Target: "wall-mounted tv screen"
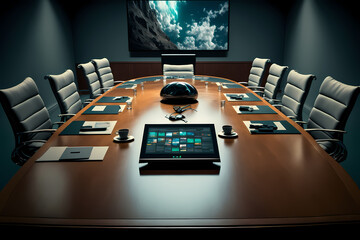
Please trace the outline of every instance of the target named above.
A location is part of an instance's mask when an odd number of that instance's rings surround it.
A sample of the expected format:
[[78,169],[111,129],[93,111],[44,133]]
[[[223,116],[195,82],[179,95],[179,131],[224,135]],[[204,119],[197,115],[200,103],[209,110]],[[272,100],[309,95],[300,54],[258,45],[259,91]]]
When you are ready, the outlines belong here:
[[127,0],[129,51],[208,51],[227,51],[229,48],[229,0],[177,0],[168,1],[160,0]]

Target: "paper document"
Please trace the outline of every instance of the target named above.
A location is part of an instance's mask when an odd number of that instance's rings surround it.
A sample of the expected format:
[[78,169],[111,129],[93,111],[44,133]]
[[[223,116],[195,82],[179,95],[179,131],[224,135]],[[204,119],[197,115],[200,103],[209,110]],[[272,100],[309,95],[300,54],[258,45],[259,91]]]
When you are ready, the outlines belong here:
[[94,106],[92,110],[93,111],[101,111],[101,112],[105,110],[106,106]]
[[117,121],[85,121],[82,127],[86,127],[86,126],[94,128],[99,127],[106,127],[106,130],[104,131],[80,131],[79,134],[83,135],[101,134],[111,134],[115,126]]

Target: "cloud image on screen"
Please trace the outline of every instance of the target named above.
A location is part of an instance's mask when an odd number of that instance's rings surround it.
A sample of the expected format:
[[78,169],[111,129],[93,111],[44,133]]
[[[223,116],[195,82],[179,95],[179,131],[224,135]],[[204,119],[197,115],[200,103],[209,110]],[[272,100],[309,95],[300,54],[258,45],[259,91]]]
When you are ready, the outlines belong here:
[[229,3],[227,0],[215,1],[198,1],[190,0],[188,1],[128,1],[128,17],[129,39],[129,47],[130,51],[163,50],[228,50],[229,12]]

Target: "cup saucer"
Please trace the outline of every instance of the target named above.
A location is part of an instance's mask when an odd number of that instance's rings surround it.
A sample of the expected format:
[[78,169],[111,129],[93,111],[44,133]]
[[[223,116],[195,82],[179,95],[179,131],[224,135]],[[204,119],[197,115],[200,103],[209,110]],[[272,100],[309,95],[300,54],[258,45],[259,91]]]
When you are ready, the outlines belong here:
[[134,140],[134,137],[129,135],[128,136],[126,139],[120,139],[120,138],[119,136],[115,136],[113,139],[114,142],[118,142],[121,143],[126,142],[130,142]]
[[220,131],[218,134],[219,137],[226,138],[237,138],[238,136],[238,134],[234,131],[231,132],[231,134],[224,134],[224,131]]

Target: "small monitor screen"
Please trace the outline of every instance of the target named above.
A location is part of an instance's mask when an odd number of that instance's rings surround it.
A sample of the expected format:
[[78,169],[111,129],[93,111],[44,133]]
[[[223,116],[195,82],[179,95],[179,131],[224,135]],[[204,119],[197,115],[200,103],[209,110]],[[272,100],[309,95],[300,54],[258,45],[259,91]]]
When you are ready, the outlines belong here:
[[181,160],[220,161],[217,143],[214,126],[213,124],[146,124],[145,126],[140,157],[140,162],[171,160]]

